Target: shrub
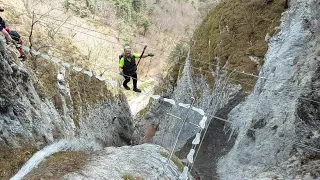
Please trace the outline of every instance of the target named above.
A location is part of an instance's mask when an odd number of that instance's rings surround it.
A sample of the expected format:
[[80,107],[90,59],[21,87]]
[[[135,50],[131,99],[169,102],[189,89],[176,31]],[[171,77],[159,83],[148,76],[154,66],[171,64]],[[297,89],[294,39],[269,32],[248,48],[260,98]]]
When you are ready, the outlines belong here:
[[[184,165],[183,164],[179,158],[174,155],[171,157],[171,159],[178,168],[180,172],[183,172]],[[162,152],[160,153],[163,157],[168,158],[169,156],[169,154],[165,152]]]
[[132,174],[127,173],[125,174],[121,177],[125,180],[144,180],[144,178],[132,175]]

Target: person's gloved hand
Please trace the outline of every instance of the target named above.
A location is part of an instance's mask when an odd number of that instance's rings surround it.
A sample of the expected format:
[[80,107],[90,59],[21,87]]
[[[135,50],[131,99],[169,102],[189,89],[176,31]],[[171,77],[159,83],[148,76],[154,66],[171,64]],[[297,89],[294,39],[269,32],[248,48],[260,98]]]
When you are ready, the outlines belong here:
[[124,71],[120,71],[120,75],[123,76],[124,76],[126,75],[122,72]]
[[148,56],[153,57],[155,55],[152,53],[148,53]]

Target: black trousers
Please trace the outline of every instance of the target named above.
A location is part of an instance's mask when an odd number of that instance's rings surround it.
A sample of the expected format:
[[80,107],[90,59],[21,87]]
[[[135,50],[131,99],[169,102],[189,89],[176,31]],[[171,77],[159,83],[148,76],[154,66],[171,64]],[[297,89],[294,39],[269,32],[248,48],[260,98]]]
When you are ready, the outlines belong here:
[[136,73],[132,75],[125,75],[124,77],[125,79],[123,83],[123,86],[127,86],[127,83],[130,82],[130,78],[132,78],[133,82],[133,87],[134,89],[137,88],[137,74]]

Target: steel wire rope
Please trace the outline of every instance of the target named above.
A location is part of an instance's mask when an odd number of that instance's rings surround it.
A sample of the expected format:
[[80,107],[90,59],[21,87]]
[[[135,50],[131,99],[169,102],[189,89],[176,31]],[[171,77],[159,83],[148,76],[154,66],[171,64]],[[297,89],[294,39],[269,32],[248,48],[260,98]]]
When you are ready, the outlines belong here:
[[[228,68],[219,66],[211,63],[206,63],[205,61],[205,64],[211,65],[225,69],[231,71],[235,71],[242,74],[255,77],[258,78],[269,80],[273,82],[279,82],[283,83],[280,81],[276,81],[268,79],[269,78],[262,77],[244,72],[239,71],[235,69],[232,70]],[[320,152],[320,149],[315,148],[301,143],[301,142],[294,141],[296,145],[303,147],[308,148],[313,151]],[[89,28],[82,27],[77,25],[71,24],[72,25],[77,26],[84,29],[91,30],[91,31],[106,35],[107,36],[112,36],[105,33],[102,33],[98,31],[93,30]],[[225,122],[232,123],[234,122],[232,122],[222,118],[217,117],[212,115],[210,119],[214,118]],[[305,98],[297,97],[304,100],[312,101],[310,102],[320,103],[319,101],[317,101]],[[84,32],[80,32],[100,39],[102,38],[95,36],[88,34]],[[117,44],[121,45],[123,44],[113,42],[108,40],[104,39],[106,41]],[[151,47],[151,49],[154,49],[163,52],[167,52],[165,51],[156,49]],[[174,54],[181,57],[185,57],[187,56],[183,56],[176,54]],[[195,59],[194,59],[190,59],[198,62],[200,61]],[[137,43],[132,43],[135,44],[141,45],[143,44]],[[52,19],[58,21],[60,21],[59,20],[51,18]],[[258,131],[254,129],[253,129],[249,129],[251,130]],[[206,71],[201,69],[200,69],[200,71]],[[193,68],[196,68],[192,66],[190,66]],[[256,85],[250,84],[251,85],[255,86]],[[142,82],[144,81],[139,80]],[[204,136],[206,134],[205,132]],[[49,17],[51,16],[46,16]],[[212,73],[214,72],[209,72]],[[312,90],[315,91],[317,90]],[[114,37],[113,35],[112,37]],[[201,62],[203,62],[202,60]]]
[[[217,76],[223,76],[215,73],[216,72],[211,71],[203,70],[200,68],[195,67],[191,66],[190,67],[192,68],[200,71],[201,72],[205,72],[216,75]],[[254,87],[257,84],[252,84],[238,80],[239,79],[229,78],[230,79],[243,84],[247,84],[246,85]],[[318,101],[313,100],[311,99],[299,97],[296,97],[303,100],[312,102],[320,104],[320,102]],[[147,81],[143,81],[132,77],[127,75],[124,76],[131,77],[133,79],[134,79],[138,80],[142,82],[146,82]],[[273,92],[274,90],[266,89],[262,89],[264,90]],[[120,72],[116,72],[112,70],[108,69],[108,70],[113,72],[117,74]],[[100,69],[106,69],[106,68],[99,65],[97,66],[102,68]],[[178,64],[183,65],[185,64],[179,63],[181,62],[177,62]],[[72,29],[68,27],[67,27],[63,27],[65,28]],[[293,95],[289,95],[290,97],[295,96]],[[88,34],[86,35],[90,36],[92,35]],[[236,72],[235,70],[232,72]],[[286,86],[284,87],[288,87],[290,86]],[[298,86],[293,86],[296,87]],[[314,91],[316,91],[315,89]]]
[[[59,21],[81,28],[95,32],[108,36],[116,38],[119,38],[105,33],[103,33],[99,31],[84,27],[74,24],[66,22],[62,20],[57,19],[49,15],[45,15],[47,16],[43,16],[42,18],[46,17],[53,20],[58,21]],[[269,79],[255,75],[248,73],[239,71],[235,69],[232,70],[228,68],[219,66],[211,63],[206,63],[205,61],[206,64],[213,65],[217,67],[219,67],[230,71],[234,71],[238,73],[241,73],[246,75],[264,79],[271,80]],[[149,48],[154,49],[159,51],[162,52],[172,53],[162,50],[151,47]],[[122,45],[121,43],[117,43],[104,39],[106,41],[120,45]],[[131,43],[136,44],[144,46],[144,45],[139,43],[133,42]],[[182,55],[177,54],[173,54],[181,57],[187,57]],[[194,59],[190,59],[199,62],[204,62],[199,60]],[[92,36],[100,39],[102,39],[96,36]],[[273,80],[272,80],[270,81],[277,82]],[[37,14],[40,15],[44,15],[42,14]],[[86,34],[90,36],[89,34],[85,33]],[[85,32],[80,32],[83,33]],[[280,82],[282,81],[277,81]]]
[[[89,36],[101,39],[102,38],[92,35],[91,35],[87,33],[81,31],[75,30],[69,27],[61,26],[61,27],[72,30],[77,31],[81,33],[85,34]],[[196,67],[190,66],[191,68],[196,69],[200,71],[209,73],[213,73],[215,72],[206,71]],[[237,82],[242,83],[247,85],[251,85],[252,87],[252,84],[249,84],[245,82],[235,79],[231,78],[233,80]],[[119,44],[121,43],[112,42],[107,40],[107,42],[118,44]],[[183,65],[185,65],[179,62],[177,62],[178,64]],[[49,22],[43,22],[46,23],[51,23]],[[100,66],[98,65],[98,67],[102,67]],[[218,76],[220,75],[214,74]],[[54,48],[57,49],[59,48]],[[117,73],[119,73],[118,71]]]
[[[312,151],[320,153],[320,149],[304,144],[303,143],[296,140],[292,140],[289,142],[291,142],[296,145],[300,147],[308,149]],[[212,116],[211,114],[210,119],[214,119],[213,118],[218,120],[232,124],[235,122],[213,115]],[[251,131],[257,132],[258,130],[259,129],[248,128],[248,130],[253,130]],[[207,126],[207,128],[210,126],[211,120],[210,120]],[[206,132],[203,137],[203,140],[204,138],[206,134]],[[193,164],[190,170],[191,171],[193,167]],[[201,145],[199,145],[199,150],[201,147]],[[196,157],[195,156],[194,161],[196,161]]]
[[[255,84],[251,84],[241,81],[237,79],[231,78],[228,79],[233,80],[236,82],[242,83],[253,87],[255,86]],[[300,97],[296,97],[303,100],[312,102],[320,104],[320,102],[318,101],[316,101],[311,99]],[[106,68],[102,66],[98,65],[96,66],[102,68],[100,69],[108,70],[110,73],[110,71],[116,74],[119,74],[119,72],[109,69]],[[133,79],[134,79],[141,82],[145,83],[147,81],[145,81],[135,78],[132,77],[127,75],[125,75],[126,77],[131,77]],[[207,72],[212,74],[212,73],[217,76],[224,76],[222,75],[216,74],[216,73],[212,71],[213,72],[206,71]],[[272,92],[275,90],[266,89],[262,89],[268,91]],[[201,71],[205,71],[199,68],[193,68],[198,70]],[[293,97],[295,96],[293,95],[287,95]],[[182,65],[184,65],[178,62],[176,62]],[[288,87],[287,85],[286,87]]]
[[[308,149],[312,151],[319,152],[320,152],[320,149],[310,146],[304,144],[300,142],[298,142],[294,140],[295,141],[290,141],[297,145],[301,147],[307,148]],[[222,121],[227,122],[233,124],[234,122],[228,120],[223,118],[218,117],[214,115],[211,115],[210,119],[214,118],[219,120]],[[249,130],[255,131],[255,132],[259,130],[255,129],[249,128]],[[209,126],[211,124],[208,124],[208,128]],[[199,148],[201,148],[200,145]],[[205,134],[204,135],[205,137]]]
[[[210,125],[213,118],[210,118],[209,121],[205,127],[205,130],[202,138],[201,139],[199,146],[198,148],[197,146],[197,150],[194,158],[194,163],[196,159],[201,148],[203,142],[205,138],[207,131],[208,130]],[[232,71],[230,75],[229,73],[229,75],[224,83],[224,84],[223,88],[221,92],[223,92],[224,91],[226,86],[227,86],[229,79],[231,76],[231,74],[235,71]],[[192,169],[194,165],[194,164],[193,162],[190,169],[190,173]],[[200,136],[202,133],[203,129],[200,130]],[[215,109],[216,109],[218,105],[216,104],[214,105],[216,106]],[[222,101],[220,98],[220,102]]]
[[[240,71],[236,69],[232,69],[220,66],[212,63],[208,63],[198,59],[190,58],[190,60],[197,62],[201,62],[206,64],[208,65],[212,65],[216,67],[219,67],[225,69],[229,71],[234,71],[238,73],[244,74],[245,75],[263,79],[270,80],[274,82],[276,82],[276,81],[263,77],[258,76],[258,75],[251,74],[243,71]],[[88,28],[74,24],[66,22],[62,20],[57,19],[51,16],[47,15],[48,16],[43,16],[43,18],[48,18],[57,21],[63,22],[70,25],[77,27],[94,32],[111,37],[115,38],[119,38],[118,37],[107,34],[90,28]],[[188,56],[177,54],[159,49],[155,48],[151,46],[149,46],[149,48],[162,52],[164,52],[170,54],[176,55],[176,56],[185,58]],[[143,44],[135,42],[131,42],[132,44],[136,44],[141,46],[145,46]],[[122,45],[121,43],[117,43],[115,44]],[[280,81],[278,81],[278,83],[283,83]],[[94,36],[97,38],[101,39],[101,38]],[[37,14],[40,15],[42,14]],[[111,42],[114,43],[116,42]]]
[[[48,15],[46,15],[41,18],[47,18],[56,21],[64,22],[65,23],[76,27],[88,30],[111,37],[115,38],[119,38],[118,37],[107,34],[102,32],[81,26],[75,24],[69,23],[59,19],[56,19],[55,17]],[[233,71],[235,70],[235,72],[244,74],[249,76],[253,76],[257,78],[262,78],[266,79],[266,78],[255,75],[248,73],[244,72],[234,69],[230,69],[225,67],[223,67],[210,63],[205,62],[203,63],[210,65],[211,65],[225,69],[229,71]],[[182,55],[178,54],[174,54],[174,53],[158,49],[151,46],[149,46],[149,48],[162,52],[166,52],[166,53],[175,55],[177,56],[186,58],[187,56]],[[135,42],[132,42],[132,44],[136,44],[141,46],[145,46],[143,44]],[[202,62],[204,61],[199,60],[195,59],[190,59],[197,62]],[[122,46],[124,44],[119,43],[115,43]],[[38,15],[42,15],[44,14],[40,14],[34,13]],[[96,37],[97,38],[101,39],[102,38]],[[112,42],[110,43],[114,43],[116,42]]]
[[[69,27],[61,26],[64,28],[65,28],[76,31],[80,33],[86,34],[86,35],[97,38],[101,40],[102,40],[115,44],[122,45],[121,43],[113,42],[109,40],[101,38],[97,36],[92,35],[78,30],[75,30]],[[243,72],[238,71],[235,69],[232,70],[224,67],[222,67],[218,65],[213,65],[222,69],[226,69],[233,72],[245,74],[249,76],[258,77],[258,76],[251,74],[250,74]],[[202,69],[197,67],[191,66],[190,67],[194,69],[198,69],[201,72],[205,72],[212,73],[211,71],[205,70]],[[264,78],[262,79],[269,80],[272,82],[284,83],[281,81],[277,81],[266,78]],[[187,58],[187,56],[179,55],[180,54],[175,54],[173,55],[178,55],[176,56]],[[242,81],[239,81],[244,84],[248,85],[250,84]],[[313,92],[318,92],[318,90],[307,90]],[[167,51],[159,50],[157,51],[165,52]],[[300,87],[298,86],[292,85],[292,87]],[[52,22],[45,21],[45,23],[50,23]],[[251,84],[250,86],[256,86],[252,84]],[[194,60],[196,59],[191,59],[190,57],[190,60]],[[132,44],[137,44],[137,43],[132,42],[134,43]],[[182,64],[178,62],[179,64],[184,65]],[[153,49],[156,49],[154,48],[150,47]],[[143,44],[138,44],[140,45],[142,45]],[[234,78],[233,80],[235,80]],[[286,87],[288,87],[287,85]],[[306,99],[305,97],[304,99]]]
[[[240,71],[236,69],[232,69],[224,67],[211,63],[204,62],[205,64],[212,65],[216,67],[217,67],[228,70],[229,71],[234,71],[245,75],[263,79],[273,81],[271,82],[283,83],[283,81],[277,81],[267,78],[252,74],[242,71]],[[93,29],[84,27],[74,24],[66,22],[62,20],[56,19],[55,17],[48,15],[46,15],[41,18],[46,18],[44,17],[57,21],[64,22],[67,24],[69,24],[77,27],[95,32],[111,37],[118,38],[118,37],[113,36]],[[179,57],[183,57],[185,58],[188,56],[177,54],[170,52],[162,50],[149,46],[149,48],[162,52],[164,52],[175,55]],[[105,39],[104,40],[109,42],[112,43],[117,44],[122,46],[124,44],[108,41],[110,40]],[[198,62],[203,62],[203,61],[195,59],[191,59],[190,57],[190,60]],[[136,44],[139,45],[144,46],[143,44],[135,42],[132,42],[132,44]],[[100,37],[90,35],[93,37],[95,37],[101,39]],[[319,92],[316,90],[310,90],[312,91]],[[89,34],[82,32],[80,32],[86,34],[90,36]],[[42,14],[36,14],[39,15],[44,15]],[[189,66],[193,68],[195,67],[191,66]],[[17,9],[21,9],[23,8],[19,8]],[[206,70],[201,70],[204,71]]]
[[[95,37],[100,39],[102,38],[83,32],[78,30],[75,30],[69,27],[61,26],[61,27],[65,28],[85,34],[89,36]],[[195,68],[197,67],[189,66],[194,69],[198,69],[201,72],[207,72],[212,74],[213,73],[215,72],[206,71],[208,70],[203,70],[200,68]],[[303,100],[309,101],[313,102],[318,103],[320,104],[320,102],[318,101],[312,100],[312,99],[297,97]],[[254,87],[255,85],[256,84],[251,84],[247,83],[237,80],[236,81],[244,84],[249,85]],[[113,42],[109,40],[105,39],[101,39],[104,40],[108,42],[116,44],[121,44],[119,43]],[[216,66],[223,69],[226,69],[220,66]],[[232,71],[236,72],[238,71],[234,70]],[[178,62],[179,64],[184,65],[182,64]],[[317,91],[315,90],[310,90],[313,91]],[[187,56],[183,56],[181,57],[185,57]],[[263,90],[267,90],[269,89],[265,89]],[[49,23],[51,22],[46,22]],[[272,91],[274,90],[269,90]],[[46,23],[45,21],[44,23]],[[129,77],[128,75],[127,77]],[[233,80],[235,80],[234,78]],[[272,82],[274,82],[273,80]],[[288,87],[287,85],[286,87]],[[297,87],[296,85],[295,87]],[[292,96],[291,94],[290,96]]]
[[[111,37],[116,37],[111,35],[110,35],[106,33],[101,32],[93,29],[84,27],[74,24],[66,22],[68,24],[80,27],[80,28],[84,28],[91,31],[95,32]],[[51,18],[57,21],[61,21],[62,23],[62,20],[58,19],[54,19],[58,17],[50,16],[48,13],[46,16],[42,16],[45,17]],[[56,9],[52,9],[54,10],[69,11],[63,8],[54,8]],[[19,7],[15,7],[16,9],[25,10],[27,10]],[[41,9],[32,8],[32,9],[29,10],[35,10],[39,11]],[[43,14],[34,12],[35,15],[43,15]],[[135,37],[137,36],[134,34],[129,34],[130,36]],[[189,41],[186,40],[181,40],[181,39],[178,41],[187,42]],[[12,6],[12,5],[4,3],[3,4],[5,5]],[[183,38],[183,36],[182,36],[178,36],[176,37]],[[138,44],[141,45],[143,44]],[[25,14],[27,14],[26,12]],[[45,14],[47,13],[43,13]]]
[[[320,149],[317,149],[317,148],[306,145],[300,142],[294,141],[290,141],[292,142],[296,145],[301,147],[304,148],[311,150],[311,151],[320,152]],[[319,101],[317,101],[305,98],[300,97],[296,97],[298,98],[309,101],[317,103],[320,103]],[[221,120],[223,119],[213,116],[212,117],[219,120]],[[201,147],[201,146],[200,144],[197,151],[197,155],[198,153],[198,152]],[[226,122],[233,123],[227,120],[222,120]],[[193,162],[190,170],[191,171],[192,169],[194,164]],[[248,85],[255,86],[255,85],[247,83],[246,84]],[[130,77],[133,79],[136,79],[129,76],[125,75],[125,76]],[[143,93],[145,94],[149,94],[149,92],[147,93]],[[194,160],[195,162],[196,160],[196,156]],[[205,71],[200,69],[199,69],[201,71]],[[251,129],[249,130],[255,130],[253,129],[249,128]],[[204,137],[206,133],[205,131],[204,135]],[[112,71],[116,73],[118,72]],[[142,82],[144,81],[138,80]],[[204,138],[203,136],[202,141]],[[209,72],[212,73],[214,72]],[[249,75],[251,74],[246,74]],[[268,89],[263,89],[266,90]],[[209,126],[208,124],[208,126],[207,129]],[[192,68],[194,68],[193,66]],[[231,77],[230,79],[232,79]],[[266,79],[265,77],[264,79]],[[256,129],[255,131],[257,131]]]
[[[37,13],[33,11],[33,14],[42,16],[42,18],[47,18],[56,21],[65,22],[63,23],[67,24],[80,28],[84,29],[101,34],[107,36],[115,38],[119,39],[118,38],[118,37],[102,32],[89,28],[85,27],[79,25],[64,21],[64,20],[57,19],[57,17],[51,16],[49,14],[45,15],[43,15],[47,13],[40,14],[42,13]],[[158,51],[170,53],[171,52],[164,51],[150,46],[150,48]],[[143,44],[135,42],[132,43],[137,45],[144,46]],[[17,7],[14,7],[21,10],[25,10],[25,9]],[[58,9],[53,9],[56,10],[63,10],[65,9],[56,8]],[[135,35],[133,34],[129,34],[130,36],[135,37]],[[189,42],[185,40],[184,40],[180,40],[178,41]],[[34,8],[31,10],[40,10]],[[11,6],[11,5],[3,3],[3,4]],[[121,46],[124,44],[119,43],[120,46],[121,44]]]

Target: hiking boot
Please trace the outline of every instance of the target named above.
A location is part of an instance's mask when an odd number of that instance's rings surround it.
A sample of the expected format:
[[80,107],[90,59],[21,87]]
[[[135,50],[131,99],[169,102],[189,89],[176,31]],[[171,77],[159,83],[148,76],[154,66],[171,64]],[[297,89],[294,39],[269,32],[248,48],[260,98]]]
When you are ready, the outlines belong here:
[[27,57],[24,55],[22,55],[17,58],[23,59],[20,61],[23,61],[27,60]]
[[141,93],[141,90],[137,88],[134,88],[133,91],[140,93]]
[[128,85],[123,85],[123,86],[126,90],[130,90],[130,87],[126,86]]

